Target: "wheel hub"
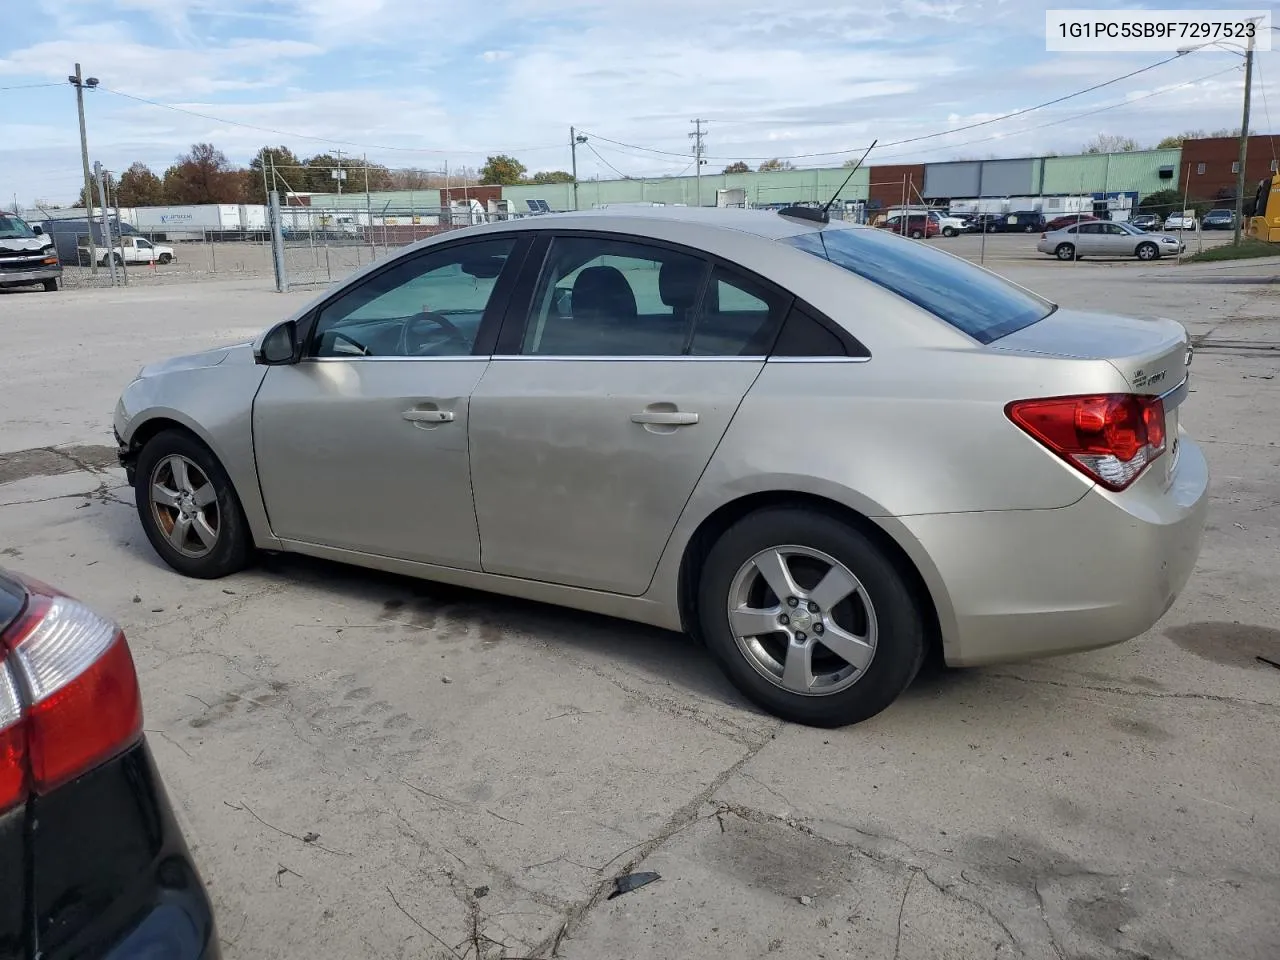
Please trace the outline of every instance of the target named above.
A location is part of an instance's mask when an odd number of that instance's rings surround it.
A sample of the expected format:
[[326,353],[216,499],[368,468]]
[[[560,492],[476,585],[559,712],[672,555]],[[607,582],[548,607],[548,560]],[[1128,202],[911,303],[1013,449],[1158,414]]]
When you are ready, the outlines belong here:
[[795,631],[808,632],[815,618],[805,607],[801,606],[794,609],[790,614],[790,624]]

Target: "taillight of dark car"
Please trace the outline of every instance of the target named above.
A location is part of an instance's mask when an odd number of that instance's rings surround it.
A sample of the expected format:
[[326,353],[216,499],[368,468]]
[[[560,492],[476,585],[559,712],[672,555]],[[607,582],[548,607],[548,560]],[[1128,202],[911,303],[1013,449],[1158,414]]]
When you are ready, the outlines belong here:
[[1132,484],[1150,464],[1164,452],[1166,443],[1165,412],[1162,399],[1154,396],[1126,394],[1104,394],[1016,401],[1007,405],[1006,413],[1010,420],[1073,467],[1110,490],[1120,491]]
[[116,625],[84,605],[41,584],[23,580],[28,595],[23,612],[0,635],[0,813],[34,795],[47,792],[126,750],[141,738],[142,707],[135,669],[124,635]]

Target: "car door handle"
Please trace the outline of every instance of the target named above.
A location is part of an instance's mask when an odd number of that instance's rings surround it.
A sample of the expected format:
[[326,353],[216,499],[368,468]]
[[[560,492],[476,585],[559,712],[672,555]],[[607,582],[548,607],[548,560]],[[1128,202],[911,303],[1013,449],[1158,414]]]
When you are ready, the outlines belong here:
[[699,414],[690,412],[670,411],[644,411],[644,412],[632,414],[630,418],[633,423],[648,425],[682,426],[698,424],[699,420]]
[[403,411],[402,416],[405,420],[416,423],[441,423],[450,422],[455,420],[454,411],[425,409],[410,409]]

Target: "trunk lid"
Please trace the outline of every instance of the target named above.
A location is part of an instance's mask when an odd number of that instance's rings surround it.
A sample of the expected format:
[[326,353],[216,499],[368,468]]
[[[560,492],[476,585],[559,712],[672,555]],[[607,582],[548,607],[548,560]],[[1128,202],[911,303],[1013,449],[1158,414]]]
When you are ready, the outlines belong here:
[[1174,389],[1185,379],[1190,361],[1190,344],[1186,330],[1180,323],[1166,318],[1137,318],[1070,310],[1059,308],[1048,316],[991,344],[991,349],[1076,359],[1105,360],[1118,370],[1134,393],[1160,395]]

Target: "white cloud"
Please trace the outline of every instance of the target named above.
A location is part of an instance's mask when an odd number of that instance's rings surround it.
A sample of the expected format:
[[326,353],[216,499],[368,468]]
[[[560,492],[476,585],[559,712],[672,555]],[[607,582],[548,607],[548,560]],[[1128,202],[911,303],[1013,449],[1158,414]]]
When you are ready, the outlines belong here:
[[488,63],[492,63],[509,59],[512,55],[511,51],[507,50],[485,50],[480,55],[480,59]]

